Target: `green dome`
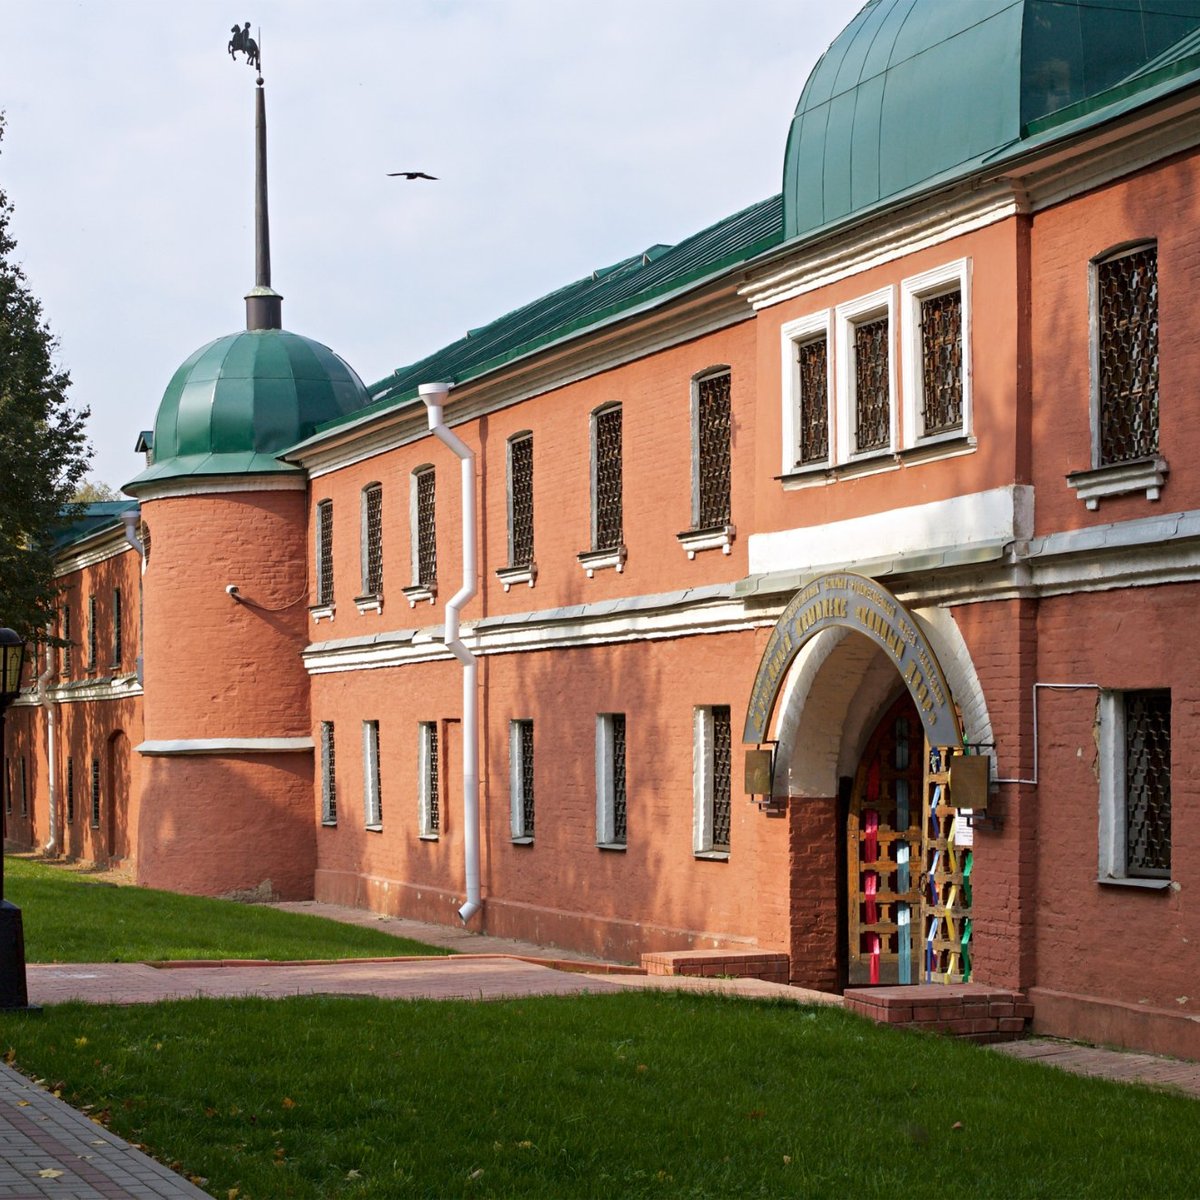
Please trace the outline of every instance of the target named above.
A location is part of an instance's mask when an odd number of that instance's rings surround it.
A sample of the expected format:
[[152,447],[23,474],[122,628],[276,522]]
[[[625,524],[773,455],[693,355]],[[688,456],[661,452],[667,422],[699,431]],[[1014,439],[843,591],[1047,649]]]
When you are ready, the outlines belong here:
[[793,238],[904,195],[967,173],[983,156],[1020,141],[1031,122],[1088,99],[1119,83],[1200,25],[1200,7],[1192,0],[870,0],[828,49],[809,76],[793,118],[784,165],[784,237]]
[[152,483],[181,477],[295,472],[299,469],[276,459],[277,453],[311,435],[317,425],[364,407],[370,399],[360,378],[338,355],[316,341],[278,329],[243,331],[211,342],[191,355],[176,371],[159,406],[154,427],[154,463],[125,486],[131,493]]

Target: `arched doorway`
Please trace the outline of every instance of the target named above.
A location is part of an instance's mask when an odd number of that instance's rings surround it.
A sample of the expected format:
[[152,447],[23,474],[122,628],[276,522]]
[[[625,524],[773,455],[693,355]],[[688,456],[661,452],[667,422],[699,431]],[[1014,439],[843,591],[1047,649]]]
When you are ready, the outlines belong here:
[[921,936],[919,928],[920,897],[919,888],[923,848],[922,799],[924,768],[924,734],[915,704],[906,691],[893,702],[873,730],[854,776],[846,828],[847,959],[849,984],[909,984],[919,977]]

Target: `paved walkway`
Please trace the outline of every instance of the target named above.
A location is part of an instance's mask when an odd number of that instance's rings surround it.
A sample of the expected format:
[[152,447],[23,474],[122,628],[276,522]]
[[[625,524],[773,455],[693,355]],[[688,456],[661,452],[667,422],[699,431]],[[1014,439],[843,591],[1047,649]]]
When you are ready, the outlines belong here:
[[[392,998],[471,999],[615,992],[636,988],[720,992],[752,997],[785,997],[801,1003],[841,1004],[841,998],[760,981],[631,975],[628,967],[589,960],[579,954],[328,905],[305,903],[282,907],[360,924],[466,952],[443,958],[384,959],[302,963],[190,963],[156,967],[141,963],[29,964],[27,972],[30,1001],[38,1005],[74,999],[97,1003],[140,1003],[179,998],[252,995],[278,997],[306,994],[371,995]],[[62,1200],[173,1200],[207,1195],[10,1068],[0,1064],[0,1200],[58,1197]],[[1200,1065],[1037,1038],[994,1047],[997,1051],[1089,1075],[1174,1087],[1200,1098]],[[5,1020],[38,1019],[13,1015]]]

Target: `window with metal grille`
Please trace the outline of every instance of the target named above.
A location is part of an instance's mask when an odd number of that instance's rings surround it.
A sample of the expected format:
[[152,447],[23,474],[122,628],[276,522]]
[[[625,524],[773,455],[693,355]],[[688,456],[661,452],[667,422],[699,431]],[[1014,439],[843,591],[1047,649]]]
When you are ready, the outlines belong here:
[[856,324],[853,328],[854,368],[854,452],[859,453],[888,448],[890,442],[891,415],[890,408],[889,335],[890,322],[886,316]]
[[1159,448],[1159,373],[1157,263],[1156,246],[1147,246],[1095,264],[1097,319],[1097,377],[1099,440],[1097,466],[1116,464],[1156,454]]
[[436,587],[437,575],[436,510],[435,471],[433,466],[417,471],[414,478],[415,499],[414,528],[415,553],[414,558],[415,584],[432,590]]
[[100,826],[101,800],[101,766],[99,758],[93,758],[91,764],[91,827],[97,830]]
[[1124,693],[1125,723],[1125,816],[1126,874],[1131,877],[1169,878],[1171,867],[1171,697],[1169,691],[1133,691]]
[[335,742],[335,726],[333,721],[321,721],[321,727],[322,824],[334,826],[337,822],[336,769]]
[[64,644],[61,649],[61,672],[64,677],[69,677],[72,671],[71,615],[71,609],[69,605],[64,605],[62,609],[61,622],[61,634]]
[[626,737],[626,714],[601,714],[597,719],[597,841],[601,846],[624,847],[627,842]]
[[11,761],[9,756],[5,756],[3,761],[4,765],[4,777],[3,781],[4,797],[5,814],[11,815],[12,811],[12,790]]
[[362,495],[362,587],[364,596],[377,596],[382,595],[383,571],[382,518],[382,486],[376,483],[364,488]]
[[68,756],[66,766],[66,785],[65,790],[66,818],[68,823],[74,822],[75,816],[75,766],[73,757]]
[[18,757],[18,775],[20,806],[20,813],[23,817],[28,815],[28,790],[27,767],[27,759],[24,754]]
[[122,613],[122,596],[120,588],[113,588],[113,627],[112,664],[115,670],[122,666],[123,658]]
[[700,855],[727,855],[730,848],[732,774],[731,711],[729,706],[698,707],[695,711],[693,757],[693,791],[694,803],[693,850]]
[[534,787],[534,748],[532,720],[513,720],[510,725],[510,780],[511,830],[513,839],[533,839],[535,830]]
[[97,640],[96,617],[97,609],[95,595],[89,595],[87,603],[87,658],[86,669],[95,670],[97,662]]
[[827,462],[829,456],[828,353],[828,338],[823,336],[800,343],[796,348],[799,385],[799,426],[795,462],[799,467]]
[[509,566],[526,566],[534,562],[533,491],[533,434],[524,434],[509,440]]
[[696,407],[696,446],[697,450],[695,488],[697,499],[696,528],[710,528],[728,524],[731,517],[730,485],[731,465],[731,376],[729,371],[699,379],[697,384]]
[[922,431],[926,435],[936,435],[961,430],[963,423],[962,297],[961,289],[939,295],[920,299],[920,314],[923,381],[922,393],[923,397]]
[[593,415],[593,550],[615,549],[623,545],[622,474],[622,410],[619,405],[607,408]]
[[140,528],[139,539],[142,543],[143,550],[142,559],[144,570],[148,565],[150,560],[151,548],[151,533],[150,528],[144,521]]
[[317,575],[317,591],[316,600],[317,606],[330,606],[334,601],[333,551],[333,500],[326,499],[318,502],[317,509],[316,553]]
[[379,722],[375,720],[363,721],[363,755],[364,811],[366,828],[376,830],[382,828],[382,812],[379,749]]
[[440,784],[438,728],[436,722],[421,722],[419,726],[419,826],[420,836],[427,838],[437,838],[440,834]]

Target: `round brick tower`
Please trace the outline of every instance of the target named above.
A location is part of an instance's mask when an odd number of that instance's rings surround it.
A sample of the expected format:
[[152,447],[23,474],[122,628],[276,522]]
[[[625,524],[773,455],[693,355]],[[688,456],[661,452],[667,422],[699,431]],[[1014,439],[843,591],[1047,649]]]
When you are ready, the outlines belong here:
[[247,297],[247,329],[203,346],[177,369],[157,410],[152,464],[124,488],[139,499],[144,533],[143,640],[144,731],[137,861],[140,884],[202,894],[257,894],[293,898],[311,897],[315,862],[313,758],[307,679],[299,654],[307,641],[307,477],[275,455],[310,435],[317,425],[362,407],[370,399],[355,372],[328,347],[281,329],[281,297],[271,289],[266,204],[264,101],[260,77],[257,90],[257,284]]

